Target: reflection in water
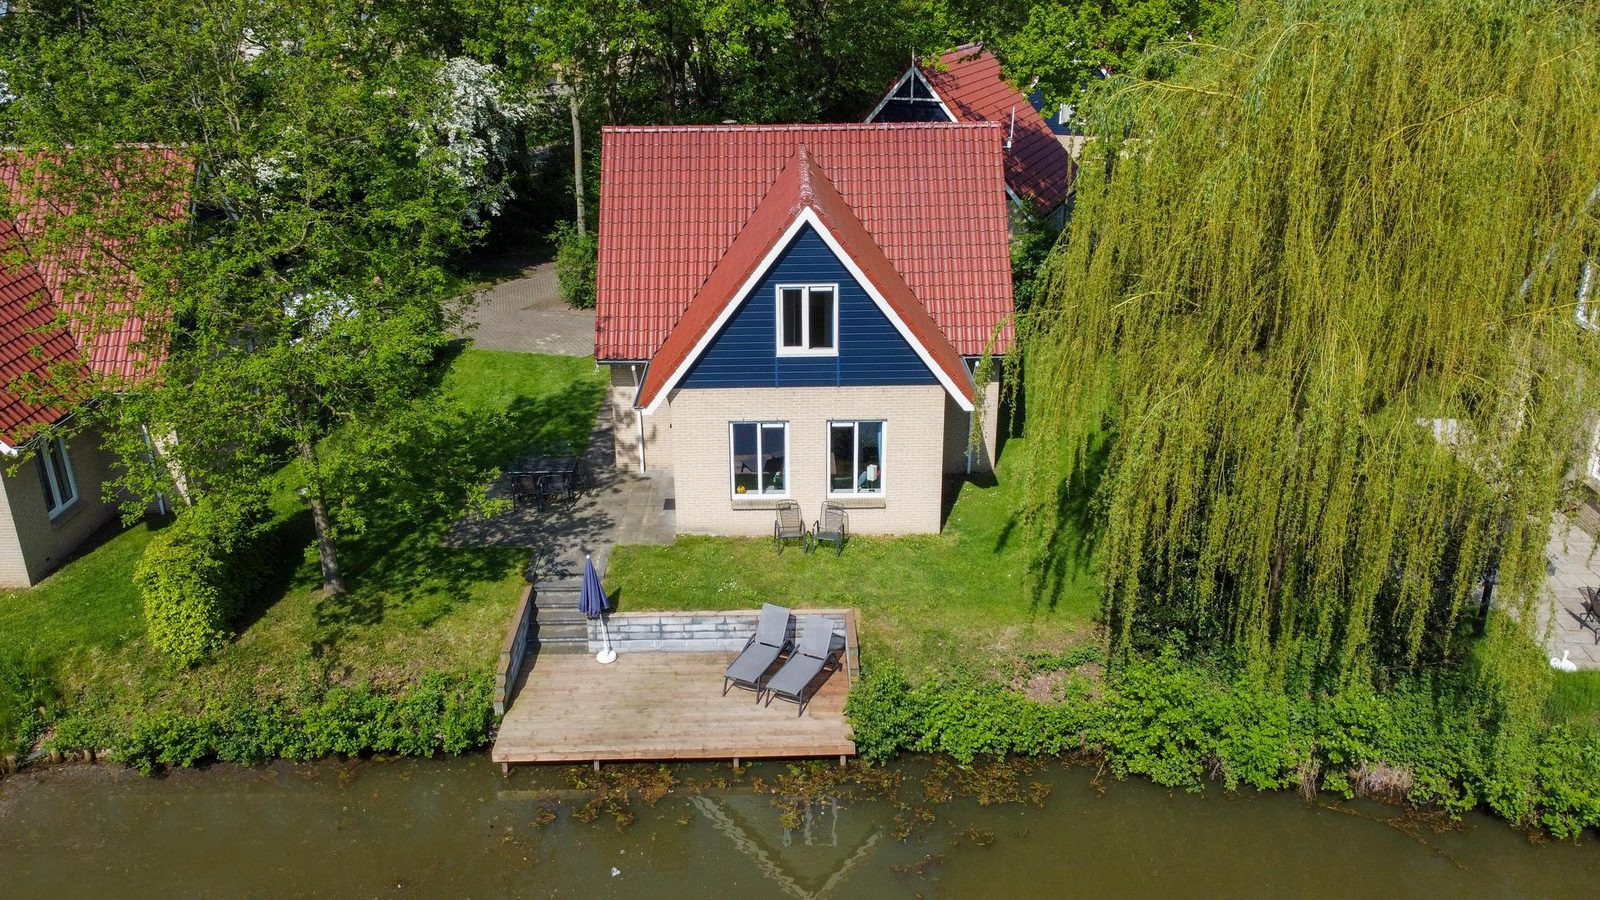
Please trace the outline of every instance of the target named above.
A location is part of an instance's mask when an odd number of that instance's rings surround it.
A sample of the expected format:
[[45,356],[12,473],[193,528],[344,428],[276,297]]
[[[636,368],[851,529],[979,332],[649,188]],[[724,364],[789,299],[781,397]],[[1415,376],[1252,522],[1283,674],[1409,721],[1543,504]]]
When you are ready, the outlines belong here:
[[1098,785],[1092,772],[1053,763],[977,767],[971,771],[918,759],[887,770],[759,763],[736,775],[712,765],[617,767],[598,777],[583,769],[533,768],[502,778],[482,756],[462,758],[213,768],[144,779],[115,767],[67,766],[0,781],[0,897],[15,898],[96,896],[544,896],[704,898],[708,892],[737,897],[1083,896],[1368,897],[1579,897],[1600,873],[1593,846],[1535,845],[1503,823],[1476,816],[1440,832],[1399,808],[1366,804],[1308,805],[1289,794],[1174,793],[1139,780]]
[[[839,848],[837,797],[821,801],[803,800],[802,843],[794,843],[794,829],[777,823],[783,839],[776,850],[759,838],[761,831],[747,826],[748,817],[742,822],[727,810],[732,805],[748,806],[750,801],[764,802],[764,798],[748,797],[714,799],[706,795],[691,798],[692,804],[716,829],[729,838],[735,848],[755,862],[764,874],[791,896],[807,900],[829,896],[845,879],[852,869],[869,857],[872,849],[882,837],[882,827],[876,827],[846,855],[832,862],[820,884],[815,884],[815,854],[798,854],[787,852],[797,847],[811,848],[818,847]],[[826,836],[819,841],[813,827],[820,816],[830,821]],[[838,854],[828,854],[820,858],[828,859]]]

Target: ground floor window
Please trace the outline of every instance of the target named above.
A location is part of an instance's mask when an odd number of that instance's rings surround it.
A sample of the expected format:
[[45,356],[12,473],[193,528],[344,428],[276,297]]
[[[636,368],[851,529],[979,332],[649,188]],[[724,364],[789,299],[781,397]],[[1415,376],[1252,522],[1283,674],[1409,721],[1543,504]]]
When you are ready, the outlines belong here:
[[786,469],[788,453],[788,439],[787,424],[782,422],[731,422],[732,468],[733,491],[735,495],[783,495],[787,493]]
[[46,443],[40,452],[37,462],[48,513],[53,517],[63,511],[77,499],[77,490],[68,449],[64,439],[57,437]]
[[883,490],[883,442],[885,426],[882,421],[830,422],[829,477],[829,494],[881,494]]
[[1592,481],[1600,482],[1600,425],[1597,425],[1592,437],[1588,465],[1588,476]]

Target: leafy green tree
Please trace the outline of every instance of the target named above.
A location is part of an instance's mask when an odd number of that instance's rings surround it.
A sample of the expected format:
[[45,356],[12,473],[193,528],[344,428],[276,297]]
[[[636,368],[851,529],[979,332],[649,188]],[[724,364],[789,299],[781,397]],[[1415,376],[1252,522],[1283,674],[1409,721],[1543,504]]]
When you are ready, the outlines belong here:
[[[1,63],[18,98],[5,112],[23,146],[53,152],[59,161],[45,185],[53,201],[85,212],[102,247],[129,247],[141,289],[135,296],[109,278],[86,296],[101,316],[137,316],[151,326],[150,349],[166,356],[158,376],[134,384],[96,385],[103,403],[83,405],[83,420],[103,428],[127,465],[118,482],[135,498],[258,490],[289,457],[300,461],[290,470],[315,522],[325,589],[338,593],[346,588],[337,553],[342,489],[318,449],[335,428],[359,428],[411,409],[432,386],[437,358],[458,316],[445,266],[449,255],[471,243],[507,199],[505,181],[513,144],[504,135],[526,112],[490,66],[441,57],[416,39],[402,8],[344,0],[307,7],[242,0],[208,2],[101,0],[67,18],[14,10],[23,39],[7,40]],[[194,165],[193,213],[172,229],[182,241],[143,240],[161,210],[140,192],[120,192],[113,222],[92,213],[110,193],[103,162],[132,141],[177,146]],[[70,233],[46,233],[36,255],[63,250]],[[153,443],[171,465],[148,464]]]
[[998,34],[992,44],[1002,58],[1008,76],[1020,84],[1037,84],[1048,104],[1080,104],[1088,87],[1111,74],[1154,79],[1170,74],[1177,55],[1173,52],[1151,52],[1170,42],[1183,43],[1208,40],[1225,24],[1237,5],[1233,0],[1043,0],[1027,10],[1019,28]]

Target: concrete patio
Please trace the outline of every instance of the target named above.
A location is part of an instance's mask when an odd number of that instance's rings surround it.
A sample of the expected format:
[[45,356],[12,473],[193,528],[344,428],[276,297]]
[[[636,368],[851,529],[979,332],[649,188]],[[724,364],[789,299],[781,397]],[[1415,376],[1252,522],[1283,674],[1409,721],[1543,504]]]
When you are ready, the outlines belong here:
[[561,297],[553,262],[529,263],[523,260],[505,260],[504,273],[512,276],[478,291],[474,307],[468,312],[462,336],[471,338],[476,346],[488,349],[571,356],[588,356],[594,353],[594,311],[570,308]]
[[[671,544],[676,536],[672,478],[668,475],[639,475],[618,470],[614,465],[610,407],[603,402],[583,455],[583,469],[589,477],[580,496],[573,502],[555,502],[543,510],[535,506],[511,507],[491,517],[467,516],[457,522],[445,536],[447,546],[521,547],[531,551],[527,574],[530,580],[549,585],[579,578],[586,553],[593,556],[597,568],[603,575],[613,547],[618,544]],[[511,488],[505,477],[487,487],[488,498],[510,502]],[[533,447],[528,457],[550,455]],[[503,468],[515,472],[518,463],[512,460]]]

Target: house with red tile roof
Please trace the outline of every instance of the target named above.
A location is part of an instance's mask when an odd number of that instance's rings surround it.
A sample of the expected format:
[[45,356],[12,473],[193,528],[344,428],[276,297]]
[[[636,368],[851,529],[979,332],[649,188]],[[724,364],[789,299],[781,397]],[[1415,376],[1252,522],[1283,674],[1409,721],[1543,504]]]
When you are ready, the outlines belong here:
[[997,123],[1004,132],[1005,192],[1013,203],[1045,218],[1054,217],[1059,221],[1074,178],[1074,165],[1069,153],[1027,96],[1005,80],[998,58],[980,45],[968,44],[942,54],[933,64],[910,66],[866,118],[866,122],[916,122]]
[[[105,500],[103,487],[113,476],[113,460],[93,431],[70,429],[73,410],[39,400],[43,382],[75,377],[111,385],[147,376],[159,362],[160,352],[145,339],[150,323],[112,304],[96,304],[81,292],[92,278],[133,279],[116,251],[89,238],[54,253],[33,253],[30,248],[53,217],[71,215],[72,208],[51,198],[48,168],[39,158],[16,151],[0,151],[0,187],[11,215],[0,217],[0,467],[0,587],[31,586],[67,559],[86,540],[116,516],[116,507]],[[133,170],[153,171],[179,185],[170,216],[182,216],[187,204],[188,163],[171,149],[135,147],[119,167],[130,177],[111,182],[133,190]]]
[[996,124],[899,124],[644,127],[603,131],[595,358],[609,370],[617,465],[673,477],[677,528],[689,533],[770,534],[778,505],[796,501],[809,522],[827,500],[845,506],[853,533],[938,532],[946,475],[989,469],[995,454],[998,387],[974,377],[982,356],[1005,357],[1013,338],[1003,130]]

